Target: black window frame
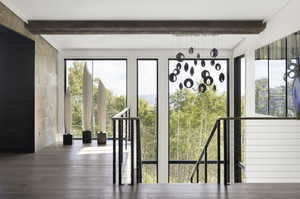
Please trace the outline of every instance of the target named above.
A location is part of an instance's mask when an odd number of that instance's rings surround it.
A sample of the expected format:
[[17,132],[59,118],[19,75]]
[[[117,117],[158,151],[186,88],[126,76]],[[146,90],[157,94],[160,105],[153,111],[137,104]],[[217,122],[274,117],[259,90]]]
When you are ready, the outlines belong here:
[[[196,164],[198,160],[170,160],[170,115],[170,101],[169,103],[170,97],[170,81],[168,81],[168,136],[169,134],[168,139],[168,183],[170,183],[170,165],[183,164],[194,165]],[[203,60],[208,61],[214,60],[217,61],[226,61],[227,63],[227,72],[226,76],[227,82],[226,80],[227,86],[227,96],[226,107],[227,117],[231,116],[230,115],[230,96],[231,92],[230,87],[230,76],[229,78],[230,72],[230,58],[200,58],[202,59],[187,58],[182,61],[192,61],[196,60],[201,61]],[[169,58],[168,61],[168,76],[170,73],[170,61],[176,60],[178,59],[173,58]],[[230,132],[230,125],[229,127],[228,126]]]
[[[126,58],[64,58],[64,94],[66,93],[67,85],[67,61],[125,61],[126,65],[126,70],[125,68],[126,74],[126,89],[125,94],[126,92],[126,98],[125,103],[127,107],[128,105],[128,59]],[[73,137],[73,140],[82,140],[82,137]],[[114,139],[111,137],[106,138],[109,140],[110,140]],[[92,137],[93,140],[95,140],[98,138]],[[91,77],[94,78],[94,77],[95,76]]]
[[136,89],[137,96],[136,94],[137,99],[136,103],[137,109],[137,117],[139,113],[139,61],[155,61],[156,63],[156,104],[157,108],[156,106],[156,160],[142,160],[142,167],[143,165],[143,164],[150,165],[156,165],[156,183],[158,183],[158,142],[158,132],[159,110],[159,81],[158,77],[159,69],[159,59],[157,58],[137,58],[136,61],[136,73],[137,91]]
[[[284,40],[285,44],[285,72],[287,75],[289,59],[288,54],[288,37],[295,34],[300,34],[299,31],[288,36],[275,41],[270,44],[267,45],[262,47],[255,50],[255,52],[258,51],[263,48],[267,48],[268,50],[268,54],[267,52],[268,58],[267,57],[268,63],[268,75],[267,73],[268,81],[268,108],[268,115],[276,117],[278,116],[271,114],[270,108],[271,110],[270,97],[270,59],[271,61],[270,54],[270,46],[275,42],[282,40]],[[285,81],[285,115],[281,117],[286,117],[286,118],[290,117],[288,114],[289,106],[288,97],[289,93],[287,77]],[[263,114],[261,113],[257,113],[255,110],[255,113],[259,114]],[[255,61],[257,60],[255,56]],[[283,73],[282,75],[284,75]],[[255,89],[256,91],[256,88]]]

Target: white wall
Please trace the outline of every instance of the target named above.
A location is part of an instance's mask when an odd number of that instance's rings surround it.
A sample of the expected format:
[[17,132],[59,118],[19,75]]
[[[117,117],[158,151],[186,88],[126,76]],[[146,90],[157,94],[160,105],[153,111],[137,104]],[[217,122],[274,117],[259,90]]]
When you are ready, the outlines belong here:
[[[139,49],[135,50],[132,49],[128,50],[69,50],[61,51],[59,57],[59,108],[58,121],[63,121],[63,110],[64,82],[64,59],[77,58],[115,58],[126,58],[128,61],[128,79],[128,99],[129,105],[133,114],[136,114],[137,94],[137,75],[137,58],[154,58],[158,59],[158,82],[159,86],[158,95],[159,96],[158,103],[159,108],[158,135],[159,139],[158,146],[159,153],[158,157],[159,167],[159,183],[168,183],[168,80],[168,58],[174,58],[178,51],[187,52],[187,49],[169,50],[157,50],[153,49],[149,50]],[[232,50],[220,50],[219,58],[232,58]],[[202,49],[200,52],[202,58],[209,58],[209,49]],[[63,122],[59,123],[60,132],[63,132]]]
[[[246,154],[246,182],[300,182],[300,121],[273,121],[255,122],[246,122],[246,142],[245,146]],[[261,47],[297,31],[300,30],[300,1],[296,0],[291,0],[289,4],[270,19],[268,20],[268,24],[266,30],[257,36],[247,39],[238,46],[233,53],[235,57],[244,54],[246,58],[246,116],[257,116],[255,113],[255,105],[254,56],[254,51]]]

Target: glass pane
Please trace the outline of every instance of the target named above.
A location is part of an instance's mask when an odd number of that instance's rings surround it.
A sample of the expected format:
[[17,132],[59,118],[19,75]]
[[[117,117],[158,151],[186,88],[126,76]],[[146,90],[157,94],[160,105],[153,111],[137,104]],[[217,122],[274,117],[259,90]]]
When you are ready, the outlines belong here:
[[143,175],[142,179],[143,183],[151,184],[156,183],[157,183],[157,164],[143,164],[143,168],[142,171]]
[[[93,110],[94,118],[94,132],[99,132],[100,130],[108,132],[108,137],[112,137],[112,122],[111,117],[121,111],[126,107],[126,76],[127,60],[94,60],[93,63],[93,104],[94,112]],[[100,80],[105,89],[105,104],[104,102],[105,109],[105,113],[104,113],[106,120],[105,124],[98,121],[101,116],[97,112],[97,96],[99,99],[103,92],[99,90],[99,84]]]
[[256,50],[255,55],[255,109],[256,113],[260,114],[264,114],[267,115],[268,113],[268,47],[263,47],[263,48]]
[[286,71],[286,40],[282,39],[271,44],[270,47],[269,73],[269,107],[270,115],[277,116],[282,116],[280,117],[286,116],[286,85],[285,76],[284,78]]
[[[170,171],[169,183],[190,183],[190,176],[193,170],[195,165],[193,164],[171,164],[169,165]],[[207,169],[207,183],[217,183],[217,164],[208,164]],[[205,179],[204,164],[200,164],[202,165],[199,165],[199,183],[204,183]],[[224,168],[223,164],[220,165],[221,171],[221,182],[223,182],[224,177],[224,173],[223,168]],[[195,174],[193,182],[197,182],[197,177]]]
[[[287,93],[288,103],[288,117],[294,117],[299,116],[300,110],[300,105],[299,107],[300,100],[298,99],[297,101],[297,97],[296,93],[299,93],[300,86],[299,77],[299,72],[300,42],[300,33],[298,32],[287,37],[287,82],[288,86],[287,89],[288,89]],[[298,74],[294,77],[292,75],[296,73]]]
[[[227,60],[216,60],[215,64],[220,64],[221,68],[219,71],[212,67],[210,60],[205,60],[205,65],[203,68],[200,63],[195,64],[193,60],[187,60],[182,63],[182,68],[176,82],[169,82],[169,156],[170,160],[197,160],[202,149],[215,123],[217,118],[227,116]],[[198,92],[198,85],[203,82],[201,74],[204,70],[208,70],[213,80],[213,85],[207,87],[207,91],[203,93]],[[175,165],[174,167],[179,169],[183,167],[187,173],[173,172],[172,182],[183,182],[184,179],[188,179],[190,174],[187,166]],[[180,91],[179,84],[184,82],[186,78],[191,78],[194,80],[194,84],[193,88],[185,88]],[[169,70],[171,74],[178,64],[176,60],[169,60]],[[192,77],[189,72],[185,72],[184,67],[186,63],[189,65],[189,71],[193,66],[194,73]],[[222,72],[225,76],[225,81],[221,82],[219,80],[219,76]],[[214,150],[209,152],[216,154],[216,143],[211,143]],[[216,87],[216,92],[213,88],[214,84]]]
[[141,119],[141,136],[142,156],[142,160],[157,160],[157,60],[138,60],[138,115]]
[[89,71],[93,70],[92,69],[92,61],[78,60],[67,60],[66,63],[66,69],[67,87],[70,89],[72,101],[72,131],[71,129],[74,138],[81,138],[82,136],[82,114],[83,116],[82,107],[82,97],[83,93],[82,89],[83,85],[83,73],[85,65],[88,67]]
[[169,182],[172,183],[190,183],[190,176],[192,173],[194,166],[194,164],[170,164],[169,167]]

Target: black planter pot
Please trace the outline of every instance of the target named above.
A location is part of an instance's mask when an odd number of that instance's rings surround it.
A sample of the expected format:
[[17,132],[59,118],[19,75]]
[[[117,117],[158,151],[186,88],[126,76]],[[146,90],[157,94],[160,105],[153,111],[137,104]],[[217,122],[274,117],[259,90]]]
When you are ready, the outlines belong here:
[[92,132],[90,131],[83,131],[82,134],[82,138],[83,144],[87,144],[92,143]]
[[107,134],[104,132],[99,132],[101,133],[97,133],[97,141],[98,145],[106,145],[107,141]]
[[73,136],[70,134],[64,134],[63,137],[63,145],[72,145],[73,143]]

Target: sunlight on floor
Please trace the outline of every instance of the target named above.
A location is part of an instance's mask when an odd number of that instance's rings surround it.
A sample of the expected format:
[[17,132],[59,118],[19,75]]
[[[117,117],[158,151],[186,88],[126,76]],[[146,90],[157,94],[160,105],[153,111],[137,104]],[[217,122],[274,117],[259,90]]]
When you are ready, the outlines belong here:
[[100,147],[85,147],[81,149],[80,150],[77,154],[77,155],[81,155],[96,154],[107,154],[112,153],[113,149],[112,151],[112,147],[102,146],[98,146]]

